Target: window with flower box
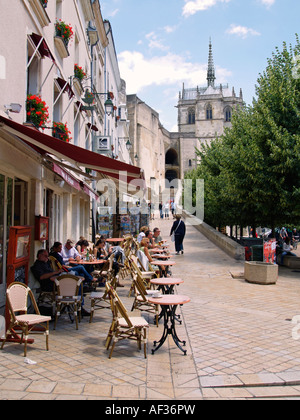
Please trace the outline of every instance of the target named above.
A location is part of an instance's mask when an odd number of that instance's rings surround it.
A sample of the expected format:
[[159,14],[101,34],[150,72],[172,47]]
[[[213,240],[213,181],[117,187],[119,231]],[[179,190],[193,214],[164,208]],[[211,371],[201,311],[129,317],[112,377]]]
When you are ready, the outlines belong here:
[[74,35],[72,26],[61,19],[57,19],[54,26],[55,28],[55,32],[54,37],[55,45],[61,57],[62,58],[66,58],[70,55],[69,54],[68,46]]
[[48,0],[29,0],[29,2],[42,27],[48,26],[49,25],[51,21],[46,11],[48,3]]

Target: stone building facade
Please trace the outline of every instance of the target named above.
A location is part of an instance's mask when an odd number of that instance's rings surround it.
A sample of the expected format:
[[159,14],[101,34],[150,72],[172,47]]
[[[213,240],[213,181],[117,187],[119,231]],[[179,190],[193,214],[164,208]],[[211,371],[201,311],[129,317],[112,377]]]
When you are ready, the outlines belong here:
[[209,55],[207,77],[207,86],[188,89],[183,85],[182,92],[179,93],[178,110],[178,128],[181,153],[181,159],[180,163],[181,171],[181,177],[187,171],[196,167],[197,163],[195,148],[199,148],[200,144],[205,143],[209,143],[215,138],[224,134],[224,130],[231,127],[231,119],[233,111],[243,104],[243,96],[241,88],[238,97],[234,88],[230,89],[229,85],[215,84],[216,79],[213,59],[212,46],[210,41],[209,50]]
[[215,69],[213,60],[212,45],[210,41],[207,77],[207,87],[186,88],[183,84],[183,89],[179,94],[178,107],[178,132],[170,132],[163,127],[159,119],[159,114],[135,95],[127,95],[128,118],[130,122],[130,139],[133,143],[132,158],[138,166],[142,167],[145,173],[145,178],[148,186],[156,180],[156,185],[160,186],[154,190],[161,196],[166,185],[176,179],[183,179],[185,173],[197,166],[197,160],[196,149],[203,143],[211,141],[224,133],[225,128],[230,127],[233,110],[243,105],[243,95],[241,89],[237,97],[234,88],[230,89],[228,85],[216,85]]

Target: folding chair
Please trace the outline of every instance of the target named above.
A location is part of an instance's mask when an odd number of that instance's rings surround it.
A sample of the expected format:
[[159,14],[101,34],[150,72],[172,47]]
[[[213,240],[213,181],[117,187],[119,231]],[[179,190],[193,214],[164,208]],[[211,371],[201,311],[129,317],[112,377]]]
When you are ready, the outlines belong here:
[[[89,297],[90,297],[91,301],[90,318],[89,322],[92,323],[93,318],[95,310],[97,310],[106,309],[110,307],[108,294],[107,291],[103,292],[99,292],[95,291],[97,292],[92,292]],[[113,263],[114,259],[110,257],[109,262],[109,266],[106,275],[106,282],[108,282],[113,285],[114,288],[118,287],[117,286],[118,281],[118,277],[114,276]]]
[[155,323],[158,328],[159,314],[159,304],[155,304],[151,303],[148,301],[147,290],[144,283],[143,282],[142,278],[137,274],[136,275],[135,273],[133,282],[134,288],[134,292],[135,296],[131,311],[138,310],[142,312],[147,312],[155,315]]
[[82,289],[82,283],[84,279],[70,274],[65,274],[56,279],[55,281],[57,288],[56,305],[56,309],[54,326],[54,330],[56,329],[57,321],[59,316],[67,309],[70,318],[72,322],[71,314],[73,314],[75,319],[76,326],[76,330],[78,330],[78,317],[81,321],[81,308],[83,296]]
[[107,283],[106,289],[110,298],[113,316],[113,320],[108,335],[106,343],[106,349],[108,350],[112,342],[111,350],[109,356],[111,359],[116,343],[126,339],[137,341],[139,350],[141,350],[142,343],[144,346],[144,357],[147,358],[147,333],[149,325],[143,317],[130,317],[124,305],[115,290]]
[[[22,334],[20,342],[21,344],[24,340],[24,357],[27,357],[27,343],[29,334],[42,334],[46,336],[46,350],[49,351],[49,345],[48,341],[49,333],[49,322],[51,317],[40,315],[38,307],[31,289],[23,283],[16,282],[9,285],[7,289],[7,302],[10,315],[10,323],[3,342],[2,343],[1,350],[2,350],[7,339],[11,335],[16,335],[16,330],[21,328]],[[28,308],[28,297],[29,297],[34,308],[36,314],[27,314]]]

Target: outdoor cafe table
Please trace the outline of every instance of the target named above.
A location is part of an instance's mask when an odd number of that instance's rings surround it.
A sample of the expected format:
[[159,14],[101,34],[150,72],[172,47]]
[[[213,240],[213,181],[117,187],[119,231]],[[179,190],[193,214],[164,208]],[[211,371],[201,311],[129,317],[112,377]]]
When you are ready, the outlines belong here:
[[152,285],[159,286],[159,288],[158,289],[162,291],[163,294],[173,294],[175,285],[179,285],[184,283],[185,282],[181,279],[177,278],[153,278],[155,279],[151,279],[150,282]]
[[168,274],[170,267],[176,265],[176,262],[172,261],[161,261],[155,260],[151,262],[152,267],[154,265],[161,269],[161,267],[165,267]]
[[163,295],[160,297],[149,297],[147,298],[149,302],[157,305],[158,304],[161,306],[163,314],[164,320],[164,330],[162,336],[158,342],[154,341],[154,349],[151,350],[153,355],[165,342],[168,336],[171,335],[174,342],[181,351],[186,355],[187,351],[182,348],[186,345],[186,341],[182,341],[178,338],[175,326],[176,317],[176,313],[177,307],[185,304],[190,302],[191,300],[188,296],[174,295]]
[[160,259],[166,259],[166,260],[171,258],[171,257],[170,255],[160,254],[152,254],[152,257]]
[[166,251],[159,248],[153,248],[148,250],[150,251],[148,252],[153,253],[163,253]]
[[176,265],[176,262],[174,261],[159,261],[155,260],[151,262],[151,265],[164,266],[168,266],[168,267]]
[[107,262],[107,260],[94,260],[90,261],[82,260],[78,261],[74,260],[70,260],[69,263],[73,265],[99,265],[103,264]]

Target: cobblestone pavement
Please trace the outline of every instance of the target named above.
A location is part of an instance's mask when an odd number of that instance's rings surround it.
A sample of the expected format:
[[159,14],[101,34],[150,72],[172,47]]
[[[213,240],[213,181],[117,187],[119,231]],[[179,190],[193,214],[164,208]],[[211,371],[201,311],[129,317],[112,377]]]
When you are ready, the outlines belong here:
[[[136,343],[122,342],[118,344],[110,361],[104,345],[111,319],[111,312],[107,309],[96,312],[93,323],[89,325],[88,318],[84,318],[77,332],[68,319],[60,319],[56,331],[50,330],[50,352],[45,351],[44,337],[36,337],[34,344],[29,346],[28,358],[37,363],[33,365],[25,363],[22,346],[8,343],[0,353],[0,400],[37,399],[52,399],[155,400],[250,399],[261,398],[300,399],[300,340],[295,339],[299,331],[292,321],[300,312],[299,302],[300,286],[299,273],[286,269],[280,269],[280,278],[276,286],[260,286],[246,283],[240,276],[243,271],[243,265],[227,256],[191,226],[188,226],[184,255],[176,256],[170,241],[170,249],[177,264],[172,270],[173,276],[182,278],[185,282],[177,288],[176,292],[191,297],[191,302],[180,308],[183,324],[176,327],[179,338],[187,341],[187,356],[183,355],[170,338],[153,356],[151,352],[154,340],[158,340],[162,333],[162,321],[157,329],[150,314],[143,314],[150,324],[147,361],[137,349]],[[132,281],[128,278],[124,280],[126,287],[118,290],[127,308],[131,310],[132,298],[127,296]],[[168,239],[169,231],[172,223],[172,219],[152,221],[152,227],[160,226],[164,238]],[[85,298],[87,310],[89,299]]]

